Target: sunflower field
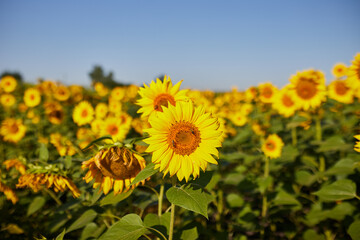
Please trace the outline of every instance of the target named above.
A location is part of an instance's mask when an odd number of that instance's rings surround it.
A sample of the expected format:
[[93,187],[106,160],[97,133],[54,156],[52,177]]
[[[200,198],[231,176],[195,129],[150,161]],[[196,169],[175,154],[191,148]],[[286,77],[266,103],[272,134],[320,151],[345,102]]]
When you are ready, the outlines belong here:
[[360,119],[360,53],[357,53],[348,65],[339,63],[334,66],[330,83],[326,83],[324,74],[319,70],[312,69],[299,71],[289,77],[289,84],[279,89],[269,82],[241,91],[235,88],[228,92],[201,91],[190,89],[180,89],[182,81],[173,83],[168,75],[140,86],[131,85],[109,88],[97,81],[90,89],[77,85],[65,86],[59,82],[43,80],[35,84],[23,83],[9,75],[1,78],[0,87],[0,239],[98,239],[102,240],[171,239],[303,239],[307,240],[360,239]]

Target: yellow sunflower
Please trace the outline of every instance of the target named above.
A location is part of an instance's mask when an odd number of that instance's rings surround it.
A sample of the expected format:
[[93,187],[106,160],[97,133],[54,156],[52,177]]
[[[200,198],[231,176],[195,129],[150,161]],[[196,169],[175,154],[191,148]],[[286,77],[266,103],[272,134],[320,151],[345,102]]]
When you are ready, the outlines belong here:
[[282,90],[277,93],[274,99],[272,106],[277,112],[287,118],[291,116],[293,116],[297,109],[298,108],[290,92],[289,91],[288,87],[284,87]]
[[48,118],[49,122],[56,125],[60,124],[63,120],[65,116],[64,110],[63,109],[61,105],[57,102],[48,102],[44,104],[45,112]]
[[114,117],[109,117],[104,120],[103,125],[101,129],[102,135],[111,135],[112,138],[114,142],[124,140],[130,128],[131,124],[131,120],[129,116],[124,115],[120,118]]
[[14,105],[16,101],[15,97],[11,94],[2,94],[1,97],[0,102],[1,100],[1,104],[5,107],[10,107]]
[[17,83],[16,79],[12,76],[7,75],[7,76],[2,77],[0,82],[0,86],[5,92],[9,93],[14,91],[17,85]]
[[58,100],[59,101],[65,101],[69,99],[70,95],[70,91],[66,86],[60,85],[61,86],[57,86],[54,92],[54,98]]
[[100,97],[104,97],[105,96],[109,93],[109,89],[104,86],[101,82],[96,82],[94,86],[95,90]]
[[75,103],[80,102],[83,98],[83,87],[78,85],[73,85],[69,86],[69,89],[71,93],[72,98]]
[[307,71],[299,72],[290,78],[289,93],[293,98],[298,107],[306,111],[311,108],[315,108],[321,105],[322,102],[326,100],[326,95],[325,78],[323,73],[319,71],[313,70],[305,70]]
[[230,119],[234,125],[239,126],[243,126],[248,122],[248,118],[247,115],[240,111],[238,111],[236,112],[230,116]]
[[111,92],[110,94],[112,99],[117,100],[115,101],[119,101],[123,100],[123,99],[125,95],[125,88],[119,87],[115,87]]
[[3,120],[1,124],[0,133],[5,141],[16,143],[22,139],[25,135],[26,131],[26,126],[24,126],[21,119],[8,118],[4,120]]
[[360,89],[360,53],[357,53],[352,62],[352,64],[349,68],[347,73],[349,81],[351,85],[354,89]]
[[358,140],[355,145],[354,148],[355,151],[360,152],[360,135],[355,135],[354,138],[356,138]]
[[22,188],[27,187],[31,188],[34,192],[38,192],[40,190],[44,187],[51,189],[52,187],[55,192],[64,192],[68,188],[71,192],[74,198],[78,198],[80,196],[80,192],[78,188],[76,186],[71,179],[67,178],[67,177],[56,174],[50,173],[29,173],[22,175],[18,180],[18,184],[15,186],[18,188]]
[[348,68],[347,67],[344,63],[339,63],[335,64],[332,70],[332,74],[337,78],[339,78],[345,76]]
[[52,133],[50,136],[50,141],[56,148],[60,156],[71,156],[75,154],[76,153],[76,149],[75,147],[69,139],[59,133]]
[[142,107],[138,111],[138,113],[141,113],[143,118],[150,116],[153,112],[163,112],[163,106],[166,107],[170,105],[176,106],[177,101],[182,101],[186,99],[187,90],[179,90],[182,81],[178,82],[177,84],[173,86],[170,77],[165,76],[163,82],[159,79],[156,79],[156,82],[152,81],[148,87],[145,83],[144,87],[139,89],[139,95],[142,97],[136,103]]
[[336,80],[332,82],[331,82],[328,87],[328,92],[329,98],[333,99],[339,102],[348,104],[353,103],[353,100],[354,94],[353,90],[350,86],[349,88],[349,84],[347,80]]
[[97,119],[101,119],[105,118],[108,112],[108,107],[106,103],[98,103],[95,108],[95,115]]
[[277,88],[270,83],[262,83],[264,84],[260,84],[258,88],[259,90],[259,98],[261,102],[266,103],[272,103],[275,95],[278,90]]
[[40,104],[41,100],[41,95],[39,90],[35,88],[29,88],[25,91],[24,96],[24,103],[29,107],[34,107]]
[[94,115],[94,110],[92,106],[89,102],[85,101],[83,101],[78,104],[75,107],[73,111],[73,115],[72,116],[75,123],[79,126],[81,126],[92,122]]
[[[144,158],[124,147],[113,147],[100,150],[94,157],[87,161],[83,162],[82,167],[84,170],[89,169],[84,178],[87,184],[94,179],[93,189],[99,187],[99,191],[103,190],[104,194],[107,194],[113,187],[115,195],[129,190],[131,183],[139,172],[145,167],[146,163]],[[131,187],[134,188],[140,184],[139,182]],[[144,184],[145,180],[140,183]]]
[[209,113],[205,113],[205,108],[201,106],[194,108],[193,104],[190,100],[189,102],[177,102],[176,106],[169,104],[168,108],[162,108],[163,112],[158,112],[157,116],[154,115],[149,118],[149,122],[152,127],[143,131],[150,133],[150,137],[144,140],[149,145],[146,152],[152,152],[152,162],[155,163],[155,168],[159,168],[165,174],[170,173],[170,177],[176,174],[180,181],[185,178],[187,182],[191,174],[195,178],[199,176],[201,168],[205,172],[208,163],[218,164],[212,155],[218,157],[218,152],[217,147],[221,147],[220,137],[222,133],[219,129],[219,121]]
[[282,140],[279,136],[275,134],[272,134],[268,136],[263,144],[262,143],[261,149],[267,157],[272,158],[277,158],[281,156],[282,149],[284,145],[283,141]]
[[253,86],[249,88],[245,91],[245,101],[248,102],[255,101],[257,97],[258,93],[258,88],[257,88]]

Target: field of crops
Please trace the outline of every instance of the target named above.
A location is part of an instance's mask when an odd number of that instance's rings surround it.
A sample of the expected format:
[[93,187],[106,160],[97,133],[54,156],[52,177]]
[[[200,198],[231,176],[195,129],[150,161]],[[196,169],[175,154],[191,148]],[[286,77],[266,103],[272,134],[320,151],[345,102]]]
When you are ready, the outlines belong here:
[[311,69],[298,71],[289,77],[289,84],[280,89],[267,82],[242,91],[235,88],[228,92],[199,91],[191,89],[181,89],[181,82],[172,82],[169,76],[147,82],[144,86],[127,85],[110,88],[98,81],[90,89],[75,85],[65,86],[59,82],[44,80],[35,85],[21,82],[12,76],[3,76],[0,83],[0,172],[0,210],[1,218],[0,239],[122,239],[126,240],[137,239],[303,239],[307,240],[326,239],[360,239],[360,152],[360,52],[346,64],[336,64],[332,70],[333,76],[326,76],[319,70]]

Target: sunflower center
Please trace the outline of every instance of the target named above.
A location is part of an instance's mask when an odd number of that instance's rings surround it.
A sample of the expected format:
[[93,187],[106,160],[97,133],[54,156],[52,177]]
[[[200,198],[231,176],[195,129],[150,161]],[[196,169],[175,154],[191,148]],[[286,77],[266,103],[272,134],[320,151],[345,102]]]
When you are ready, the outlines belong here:
[[201,143],[200,133],[197,127],[191,123],[189,122],[177,122],[171,126],[167,140],[168,143],[175,153],[182,155],[189,155],[195,151],[199,145],[200,141]]
[[349,89],[343,82],[338,82],[335,86],[335,90],[338,95],[345,95],[346,93]]
[[284,94],[282,98],[283,105],[287,107],[291,107],[295,104],[294,103],[290,97],[288,95]]
[[170,102],[174,107],[175,105],[175,100],[173,96],[169,94],[165,93],[161,94],[160,94],[155,98],[154,103],[154,110],[162,112],[162,106],[168,107],[168,103]]
[[111,136],[112,134],[112,136],[117,134],[119,129],[118,128],[116,125],[110,125],[107,127],[107,131]]
[[274,150],[276,146],[275,145],[272,141],[268,141],[265,145],[266,148],[270,151]]
[[317,91],[317,86],[315,82],[310,80],[303,80],[299,82],[297,86],[296,91],[299,97],[300,97],[307,100],[312,98],[316,95]]
[[89,112],[85,109],[81,112],[81,116],[85,118],[86,116],[87,118],[88,113]]
[[14,134],[18,132],[19,128],[17,124],[15,123],[13,123],[10,127],[10,129],[9,127],[10,132]]
[[263,90],[262,95],[266,98],[271,98],[271,97],[273,94],[273,92],[271,88],[267,87]]
[[138,160],[136,158],[130,151],[124,148],[111,148],[100,153],[95,161],[96,164],[104,176],[108,176],[120,180],[130,179],[134,177],[141,171],[141,167]]
[[30,95],[30,99],[33,100],[35,99],[35,97],[32,93],[32,95]]

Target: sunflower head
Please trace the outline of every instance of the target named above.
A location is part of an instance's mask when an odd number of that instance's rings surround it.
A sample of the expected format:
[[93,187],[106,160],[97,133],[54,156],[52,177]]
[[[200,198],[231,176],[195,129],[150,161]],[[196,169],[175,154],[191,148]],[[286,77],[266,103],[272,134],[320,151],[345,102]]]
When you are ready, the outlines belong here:
[[60,85],[61,86],[57,86],[55,90],[54,95],[55,99],[57,99],[59,101],[65,101],[69,99],[70,95],[70,91],[66,86]]
[[1,123],[0,133],[5,141],[16,143],[22,139],[25,135],[26,131],[26,127],[23,123],[21,119],[7,118]]
[[9,107],[13,106],[14,105],[16,101],[15,97],[11,94],[1,94],[0,101],[3,106],[8,108]]
[[279,136],[275,134],[272,134],[268,136],[265,141],[261,147],[261,149],[267,157],[272,158],[277,158],[281,156],[282,149],[284,145],[283,141],[282,140]]
[[329,84],[328,88],[328,92],[329,98],[330,98],[342,103],[346,103],[349,104],[353,102],[354,93],[352,88],[349,86],[349,82],[346,80],[335,80]]
[[39,90],[35,88],[29,88],[25,91],[24,96],[24,103],[29,107],[34,107],[40,104],[41,100],[41,95]]
[[7,75],[3,77],[2,77],[0,81],[0,86],[5,92],[9,93],[14,91],[17,85],[17,81],[16,80],[13,76]]
[[278,113],[284,116],[284,117],[288,117],[293,116],[298,108],[296,102],[291,94],[291,92],[288,87],[284,87],[282,90],[277,93],[274,99],[274,101],[272,105],[273,108],[278,111]]
[[353,87],[354,88],[359,90],[360,88],[360,53],[357,53],[352,62],[352,64],[349,68],[347,72],[348,77],[349,81]]
[[186,99],[186,90],[179,90],[182,81],[178,82],[177,84],[173,86],[170,77],[164,76],[164,80],[156,79],[156,82],[152,81],[148,87],[145,83],[144,87],[139,89],[139,95],[142,97],[136,103],[142,107],[138,111],[138,113],[141,113],[143,118],[149,117],[152,113],[163,112],[163,107],[167,107],[170,105],[175,106],[177,101],[182,101]]
[[353,137],[357,139],[356,145],[355,143],[354,149],[355,151],[360,152],[360,135],[356,135]]
[[[84,178],[87,183],[94,179],[95,179],[93,187],[95,188],[99,187],[106,195],[114,187],[114,194],[120,194],[118,193],[129,191],[131,183],[139,172],[145,167],[146,163],[143,157],[131,151],[125,147],[118,147],[114,146],[107,149],[103,149],[98,152],[94,157],[87,161],[83,162],[82,169],[89,169],[89,170]],[[133,184],[133,189],[135,186]],[[136,186],[140,184],[138,183]]]
[[347,72],[348,67],[343,63],[339,63],[335,64],[332,70],[332,74],[337,78],[339,78],[345,76]]
[[75,123],[79,126],[81,126],[89,123],[93,120],[94,110],[92,106],[89,102],[85,101],[81,101],[78,105],[77,104],[73,111],[73,119]]
[[260,84],[258,88],[259,90],[259,98],[261,102],[266,103],[272,103],[275,95],[278,90],[277,88],[270,83],[262,83],[264,84]]

